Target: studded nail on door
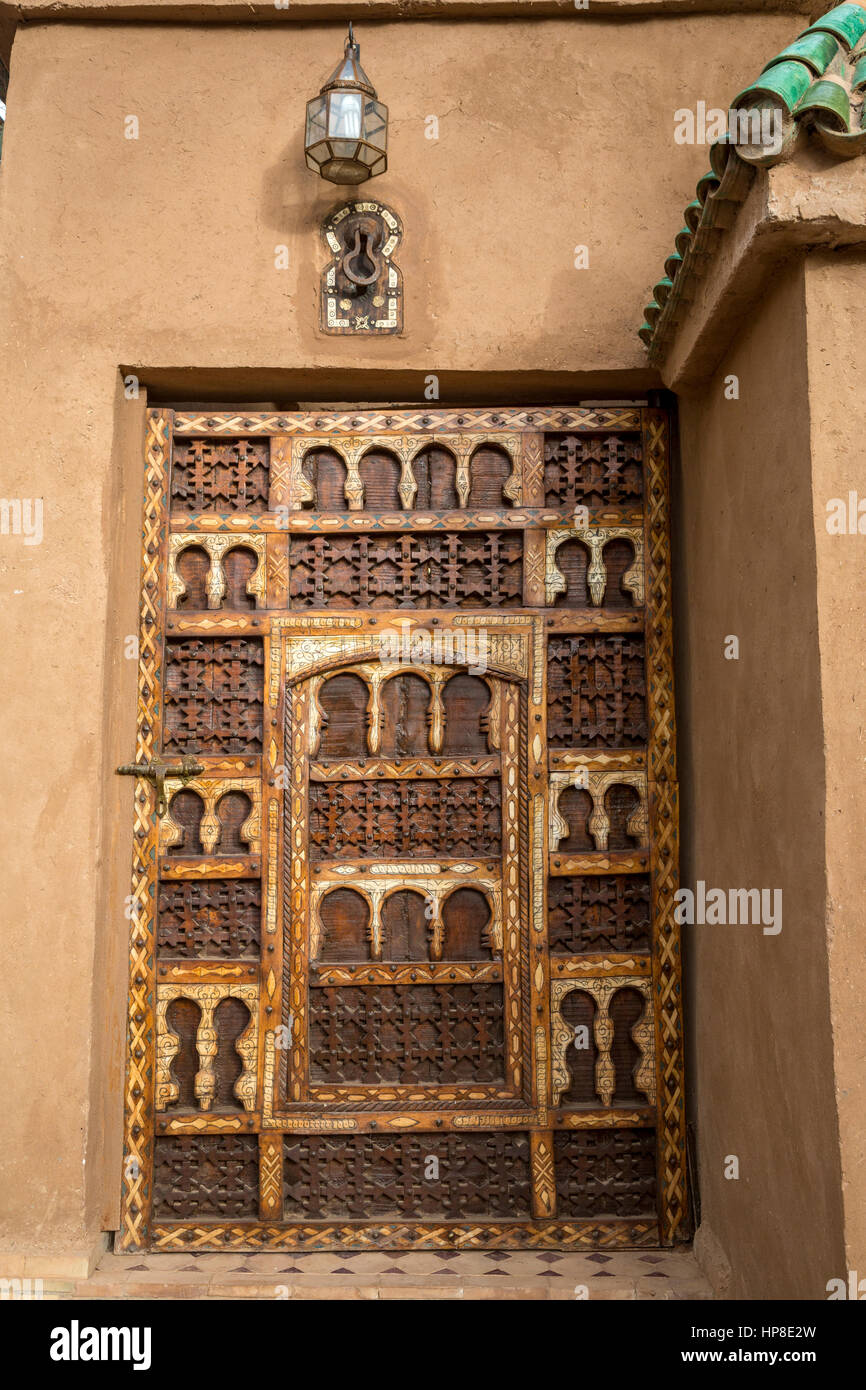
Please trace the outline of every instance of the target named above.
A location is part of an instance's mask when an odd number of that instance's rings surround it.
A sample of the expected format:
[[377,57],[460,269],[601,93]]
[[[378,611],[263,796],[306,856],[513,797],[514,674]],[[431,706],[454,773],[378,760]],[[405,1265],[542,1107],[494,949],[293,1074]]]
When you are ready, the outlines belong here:
[[209,415],[153,410],[148,416],[137,763],[164,766],[165,813],[150,779],[136,781],[124,1192],[119,1248],[598,1247],[672,1243],[686,1228],[679,943],[673,916],[677,847],[677,796],[670,641],[667,418],[656,409],[623,408]]

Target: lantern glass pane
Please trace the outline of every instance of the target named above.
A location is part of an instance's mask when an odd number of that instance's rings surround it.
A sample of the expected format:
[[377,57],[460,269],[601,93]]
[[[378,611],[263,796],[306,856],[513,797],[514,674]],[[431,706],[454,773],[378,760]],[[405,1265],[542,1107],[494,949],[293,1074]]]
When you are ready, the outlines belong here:
[[331,138],[359,138],[361,133],[362,103],[362,96],[359,92],[345,91],[334,91],[329,94],[329,108],[328,133]]
[[387,107],[377,101],[368,101],[365,106],[364,119],[364,139],[384,150],[387,142]]
[[326,118],[327,98],[323,96],[318,96],[307,103],[306,130],[305,144],[309,146],[326,135]]
[[330,143],[334,158],[353,159],[357,157],[357,152],[358,146],[356,140],[342,140],[332,139]]

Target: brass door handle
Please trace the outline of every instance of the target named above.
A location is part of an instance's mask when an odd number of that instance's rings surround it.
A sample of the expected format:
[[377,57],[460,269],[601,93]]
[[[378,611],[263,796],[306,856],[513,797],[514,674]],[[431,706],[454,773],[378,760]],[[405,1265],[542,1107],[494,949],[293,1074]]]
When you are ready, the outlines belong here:
[[134,763],[121,765],[116,770],[118,775],[139,777],[152,781],[155,785],[157,796],[156,814],[160,818],[167,812],[167,804],[165,792],[165,778],[170,777],[179,777],[184,784],[192,778],[204,772],[204,766],[191,755],[185,755],[179,764],[170,764],[158,759],[145,763]]

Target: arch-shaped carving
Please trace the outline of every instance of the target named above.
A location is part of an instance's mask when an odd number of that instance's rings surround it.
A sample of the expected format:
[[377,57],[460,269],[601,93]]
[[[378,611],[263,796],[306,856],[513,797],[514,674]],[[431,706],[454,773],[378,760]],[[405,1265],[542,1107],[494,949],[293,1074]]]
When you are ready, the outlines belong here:
[[[266,536],[259,533],[214,534],[174,533],[169,537],[167,600],[169,608],[202,606],[211,611],[225,607],[228,588],[225,564],[227,555],[237,550],[251,552],[257,559],[252,572],[245,577],[242,595],[244,606],[257,607],[264,606],[266,601]],[[232,566],[234,578],[233,594],[237,594],[237,581],[240,571],[249,567],[235,560]],[[210,563],[203,581],[207,597],[204,603],[201,590],[204,563],[199,552],[204,552]],[[188,558],[191,551],[195,558]]]
[[363,757],[367,754],[366,715],[369,695],[368,688],[363,678],[355,672],[342,670],[323,679],[316,693],[319,710],[320,730],[317,748],[318,755],[324,758]]
[[638,789],[633,785],[615,781],[606,791],[604,797],[604,808],[609,824],[607,835],[607,847],[608,851],[627,850],[642,844],[644,837],[644,810]]
[[448,677],[443,689],[444,729],[442,753],[452,756],[468,756],[487,753],[493,745],[489,738],[492,709],[496,695],[487,681],[462,670]]
[[[549,781],[550,808],[549,827],[550,851],[577,852],[626,850],[648,846],[648,801],[646,772],[629,770],[600,772],[577,769],[570,772],[553,772]],[[582,791],[592,805],[587,819],[588,802],[568,795],[572,791]],[[586,844],[586,831],[592,843]]]
[[[160,1110],[177,1099],[177,1084],[172,1080],[171,1070],[180,1042],[178,1034],[171,1029],[167,1015],[170,1004],[181,998],[192,1002],[199,1008],[199,1018],[194,1039],[198,1065],[193,1081],[193,1094],[200,1110],[209,1112],[216,1097],[230,1092],[226,1105],[238,1100],[246,1111],[254,1110],[256,1102],[256,1078],[258,999],[258,985],[254,984],[158,984],[156,990],[157,1065],[156,1084],[156,1108]],[[221,1090],[219,1074],[220,1029],[214,1015],[222,1002],[230,997],[241,1001],[249,1017],[239,1032],[227,1041],[241,1060],[240,1074],[236,1077],[226,1074]],[[227,1073],[233,1069],[230,1054],[227,1050]]]
[[348,469],[347,464],[341,453],[333,446],[315,445],[304,452],[301,462],[301,472],[313,493],[313,509],[320,511],[346,511],[346,496],[345,491]]
[[232,789],[219,796],[216,802],[216,815],[219,825],[219,839],[217,852],[222,855],[227,854],[246,854],[250,852],[249,845],[250,834],[249,823],[253,813],[253,802],[245,790]]
[[225,996],[214,1009],[213,1025],[216,1036],[216,1054],[214,1062],[214,1085],[213,1104],[216,1109],[243,1109],[242,1104],[237,1094],[237,1085],[243,1071],[243,1059],[238,1049],[238,1043],[250,1024],[250,1011],[247,1004],[235,996]]
[[427,896],[415,888],[399,888],[386,894],[383,900],[380,914],[382,927],[382,959],[390,961],[427,961],[429,957],[430,915]]
[[404,467],[397,455],[391,450],[375,445],[361,453],[358,465],[358,471],[362,487],[362,503],[364,510],[374,512],[397,510],[406,505],[401,494],[401,482],[405,489]]
[[443,925],[442,936],[442,959],[456,961],[489,959],[494,955],[489,931],[494,917],[493,907],[485,892],[474,884],[460,885],[451,890],[444,898],[440,910]]
[[470,507],[500,507],[513,503],[506,490],[514,472],[514,458],[502,444],[483,440],[473,449],[469,462],[470,484],[468,503]]
[[607,1109],[614,1101],[614,1091],[628,1083],[617,1079],[614,1055],[614,1022],[611,1012],[611,999],[626,988],[634,991],[644,1000],[644,1007],[636,1023],[627,1023],[621,1005],[618,1013],[640,1055],[638,1065],[632,1069],[630,1049],[623,1047],[621,1065],[633,1072],[633,1086],[644,1095],[648,1104],[655,1104],[654,1033],[652,1019],[652,983],[650,977],[624,975],[605,978],[553,980],[551,987],[551,1046],[553,1105],[558,1105],[561,1097],[573,1084],[566,1058],[574,1037],[574,1026],[563,1017],[563,1002],[571,992],[578,990],[591,994],[596,1006],[593,1022],[593,1036],[596,1052],[594,1071],[594,1093]]
[[630,578],[633,574],[635,562],[635,545],[629,537],[615,537],[604,544],[602,555],[605,573],[604,607],[608,608],[627,609],[634,607],[634,584]]
[[201,1008],[195,1001],[184,997],[178,997],[170,1002],[166,1011],[163,1044],[163,1061],[167,1076],[156,1096],[157,1108],[164,1108],[170,1105],[177,1105],[179,1109],[193,1109],[197,1107],[194,1085],[198,1064],[196,1048],[196,1039],[201,1017]]
[[555,599],[555,606],[571,607],[590,607],[589,573],[591,564],[591,554],[588,546],[579,539],[572,537],[562,543],[556,554],[556,564],[564,582],[564,586]]
[[[367,931],[371,949],[361,958],[373,960],[392,959],[387,954],[387,904],[394,895],[411,891],[422,899],[426,935],[423,960],[470,959],[485,960],[503,952],[502,887],[495,879],[473,878],[470,884],[437,875],[424,875],[423,879],[409,881],[402,875],[412,872],[413,864],[394,865],[394,873],[381,876],[352,869],[351,891],[364,900],[369,916]],[[314,882],[311,892],[311,958],[325,960],[321,954],[324,929],[323,905],[327,896],[349,886],[331,879]],[[447,955],[446,929],[448,916],[454,922],[462,916],[465,922],[464,936],[470,941],[482,916],[480,955],[452,956]],[[467,889],[476,892],[484,901],[484,906],[473,904],[473,912],[467,912],[468,904],[459,899],[448,913],[442,914],[450,898]]]
[[[640,527],[581,527],[552,529],[546,533],[545,595],[549,606],[561,601],[580,606],[575,592],[583,580],[577,574],[577,568],[582,562],[570,543],[580,541],[589,553],[586,584],[592,606],[623,606],[623,592],[631,595],[632,606],[642,606],[644,601],[643,533]],[[631,549],[631,562],[622,569],[626,557],[624,549],[608,549],[613,541],[626,541]],[[608,578],[605,555],[608,550],[611,572],[612,599],[607,596]],[[567,561],[576,574],[571,581],[562,568]]]
[[[257,778],[221,778],[195,777],[185,784],[177,777],[166,778],[165,786],[168,808],[160,823],[160,853],[168,854],[259,854],[261,846],[261,784]],[[222,827],[216,804],[227,794],[235,791],[244,792],[249,802],[248,818],[236,829],[243,848],[226,851],[222,839]],[[197,812],[198,808],[177,799],[184,794],[194,794],[203,808],[197,827],[197,837],[201,848],[189,848],[191,838],[183,828]]]
[[384,756],[401,758],[423,756],[428,752],[431,705],[431,683],[425,676],[413,671],[401,671],[383,679],[379,702],[380,710],[381,736],[379,750]]
[[[613,1104],[621,1105],[645,1104],[647,1099],[645,1087],[650,1084],[641,1065],[644,1054],[635,1037],[635,1030],[639,1028],[647,1010],[647,998],[630,985],[614,991],[610,1001],[609,1012],[613,1027],[613,1039],[611,1051],[615,1077]],[[636,1082],[639,1074],[643,1082],[640,1088]]]
[[227,549],[223,558],[223,568],[225,580],[225,594],[223,606],[231,610],[255,609],[257,602],[255,588],[259,557],[251,547],[243,545],[236,545]]
[[317,900],[318,930],[314,932],[311,944],[311,956],[323,962],[360,963],[370,959],[370,939],[371,905],[367,896],[353,888],[330,885]]
[[564,1105],[597,1104],[596,1071],[599,1053],[595,1035],[595,1023],[598,1006],[591,992],[579,988],[571,991],[563,998],[561,1010],[562,1019],[571,1029],[571,1038],[564,1052],[564,1062],[568,1073],[569,1083],[560,1096],[560,1103]]
[[205,548],[199,544],[190,544],[177,553],[177,578],[179,589],[176,606],[192,610],[205,610],[208,606],[208,578],[211,566],[210,556]]
[[593,798],[587,789],[571,786],[563,790],[559,799],[558,812],[566,827],[566,831],[559,843],[558,847],[563,853],[580,853],[593,852],[596,846],[589,827],[594,808]]
[[458,494],[457,482],[458,462],[453,450],[438,441],[424,443],[412,456],[411,466],[416,488],[416,494],[413,505],[418,509],[425,508],[440,511],[466,505],[465,500],[461,503]]
[[205,814],[205,804],[202,797],[193,790],[185,788],[176,793],[168,802],[168,812],[162,823],[163,829],[169,820],[174,827],[175,835],[165,844],[167,838],[164,833],[165,852],[170,855],[185,856],[198,855],[202,853],[201,834],[202,821]]

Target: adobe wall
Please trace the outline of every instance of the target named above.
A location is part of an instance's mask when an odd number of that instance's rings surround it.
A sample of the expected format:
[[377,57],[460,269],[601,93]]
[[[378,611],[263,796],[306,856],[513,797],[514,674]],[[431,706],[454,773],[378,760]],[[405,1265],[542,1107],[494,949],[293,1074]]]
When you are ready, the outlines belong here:
[[[835,1101],[838,1117],[844,1215],[845,1267],[866,1278],[866,1077],[862,1063],[866,1034],[866,857],[863,850],[863,828],[866,823],[866,786],[864,782],[866,685],[863,636],[866,631],[866,470],[863,463],[866,434],[866,393],[863,386],[863,345],[866,340],[866,258],[862,255],[814,255],[807,258],[806,298],[814,508],[813,516],[818,575],[818,643],[824,706],[826,901],[825,920],[829,959],[830,1011],[835,1067]],[[843,535],[828,532],[828,502],[843,500],[849,512],[849,527]],[[850,493],[858,504],[857,533],[850,530]]]
[[[691,1118],[697,1128],[703,1224],[695,1248],[720,1289],[750,1299],[826,1297],[826,1281],[846,1273],[830,1003],[838,993],[846,1029],[853,1021],[843,960],[856,924],[842,909],[854,901],[862,924],[863,860],[837,837],[842,798],[851,792],[855,682],[862,684],[862,650],[843,639],[852,622],[853,542],[832,557],[847,573],[831,576],[820,530],[825,487],[841,487],[854,477],[856,420],[841,427],[847,451],[839,470],[829,466],[840,440],[838,379],[813,380],[823,340],[812,338],[816,307],[829,285],[800,259],[775,274],[711,380],[680,402],[682,459],[676,484],[678,526],[674,542],[683,836],[682,881],[686,886],[782,888],[782,931],[770,936],[758,925],[685,926],[686,987],[689,1013]],[[848,802],[845,810],[848,840],[862,822]],[[732,374],[738,378],[739,400],[725,399],[725,383]],[[726,638],[739,638],[739,660],[725,659]],[[841,934],[832,950],[828,983],[828,924]],[[738,1179],[724,1176],[729,1155],[739,1161]],[[840,900],[828,917],[827,896]]]
[[[112,774],[134,751],[135,663],[124,658],[124,640],[136,627],[142,399],[127,402],[118,388],[119,365],[176,394],[262,399],[421,400],[427,374],[442,373],[442,399],[502,400],[628,393],[655,383],[634,330],[707,157],[706,148],[673,145],[673,111],[700,98],[720,107],[803,26],[802,16],[776,13],[596,20],[577,10],[562,18],[372,23],[359,28],[363,59],[392,113],[392,171],[370,187],[405,220],[406,335],[377,341],[325,338],[316,331],[321,217],[341,196],[304,170],[300,146],[304,107],[342,51],[343,22],[245,28],[37,22],[19,29],[14,43],[0,190],[0,298],[4,311],[0,476],[4,497],[44,498],[44,539],[39,546],[2,536],[4,601],[0,609],[4,865],[0,1051],[5,1059],[0,1148],[0,1250],[81,1261],[117,1214],[121,1051],[132,786]],[[782,939],[744,946],[777,962],[795,937],[794,910]],[[589,247],[590,269],[573,269],[574,246]],[[706,427],[722,455],[721,425],[709,413]],[[791,613],[789,587],[783,584],[773,611]],[[125,116],[139,118],[139,140],[124,139]],[[801,712],[804,726],[818,719],[812,691]],[[425,139],[426,116],[440,119],[439,141]],[[735,1135],[754,1163],[760,1141]],[[288,246],[288,270],[275,269],[275,249]],[[707,752],[708,766],[728,773],[723,754]],[[737,863],[733,845],[711,870]],[[810,1112],[795,1088],[792,1116]],[[716,1144],[735,1145],[721,1121]]]

